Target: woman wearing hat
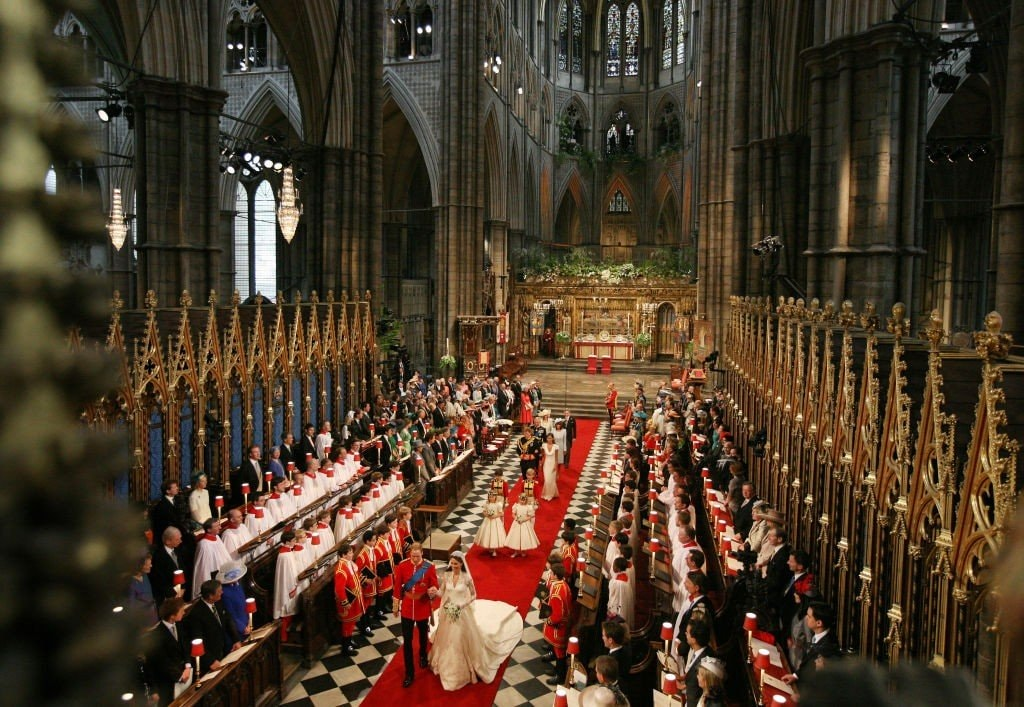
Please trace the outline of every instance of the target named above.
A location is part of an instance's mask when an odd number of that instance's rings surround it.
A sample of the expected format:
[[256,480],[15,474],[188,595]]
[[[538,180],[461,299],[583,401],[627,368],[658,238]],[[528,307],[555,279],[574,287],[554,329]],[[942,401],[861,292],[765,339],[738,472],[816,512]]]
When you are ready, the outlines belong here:
[[708,656],[701,660],[698,670],[698,684],[703,692],[701,697],[696,707],[725,707],[724,694],[725,664],[720,659]]
[[238,561],[233,561],[222,564],[215,578],[222,583],[222,602],[237,630],[240,636],[249,634],[248,615],[246,608],[246,595],[238,581],[247,573],[246,565]]

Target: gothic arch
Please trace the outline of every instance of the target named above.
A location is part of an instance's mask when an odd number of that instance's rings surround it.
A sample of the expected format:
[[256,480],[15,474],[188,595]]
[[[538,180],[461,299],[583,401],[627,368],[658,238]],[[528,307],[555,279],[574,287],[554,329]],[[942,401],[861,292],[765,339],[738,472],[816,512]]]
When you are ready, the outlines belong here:
[[[287,119],[291,128],[303,140],[301,112],[298,102],[290,100],[286,90],[270,76],[266,76],[262,82],[253,90],[241,111],[240,117],[249,123],[263,124],[272,108],[276,107]],[[239,128],[235,133],[242,137],[253,137],[258,130],[252,125],[245,123],[239,123]]]
[[680,216],[678,204],[678,196],[675,189],[667,175],[663,173],[658,180],[654,193],[654,204],[655,212],[653,221],[654,227],[650,231],[649,238],[651,245],[662,247],[670,247],[678,245],[680,240]]
[[565,177],[554,202],[557,206],[554,224],[555,231],[551,238],[557,242],[563,241],[571,245],[581,245],[588,242],[589,223],[585,206],[585,192],[582,180],[578,170],[574,168]]
[[507,201],[509,229],[520,230],[525,230],[523,214],[524,205],[522,195],[523,188],[519,152],[519,146],[514,144],[511,149],[505,194]]
[[484,123],[484,142],[488,169],[483,178],[487,181],[486,190],[488,197],[485,213],[486,218],[493,220],[507,220],[507,212],[504,188],[505,161],[501,149],[503,145],[494,110],[489,108]]
[[605,191],[603,199],[600,206],[602,213],[607,210],[607,205],[617,191],[621,191],[629,204],[631,213],[637,214],[640,204],[629,183],[622,174],[615,173]]
[[384,92],[382,103],[392,99],[406,118],[418,142],[430,180],[431,192],[433,203],[437,204],[439,200],[438,193],[439,171],[438,145],[429,121],[415,97],[408,87],[393,70],[386,69],[383,76]]

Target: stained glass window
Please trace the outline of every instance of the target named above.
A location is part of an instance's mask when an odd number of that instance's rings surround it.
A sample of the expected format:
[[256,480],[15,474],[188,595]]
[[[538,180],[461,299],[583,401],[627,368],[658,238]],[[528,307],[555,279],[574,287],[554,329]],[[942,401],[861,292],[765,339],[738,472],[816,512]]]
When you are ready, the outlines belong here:
[[568,30],[568,14],[565,0],[560,3],[558,18],[558,70],[565,71],[568,67],[568,41],[569,37]]
[[678,5],[678,13],[676,27],[677,36],[676,61],[677,65],[683,65],[685,61],[686,35],[686,0],[679,0]]
[[640,13],[638,5],[634,2],[628,5],[626,13],[625,36],[625,76],[637,76],[639,71],[639,47]]
[[666,0],[663,7],[662,44],[662,68],[666,69],[671,68],[672,62],[672,51],[674,4],[673,0]]
[[626,198],[620,190],[617,190],[610,201],[608,209],[609,213],[630,213],[631,211],[629,204]]
[[621,12],[618,4],[613,4],[609,6],[607,18],[606,36],[607,46],[607,70],[606,72],[609,77],[617,77],[620,73],[620,49],[621,27]]
[[573,0],[572,21],[572,71],[575,73],[582,73],[583,69],[583,10],[580,0]]

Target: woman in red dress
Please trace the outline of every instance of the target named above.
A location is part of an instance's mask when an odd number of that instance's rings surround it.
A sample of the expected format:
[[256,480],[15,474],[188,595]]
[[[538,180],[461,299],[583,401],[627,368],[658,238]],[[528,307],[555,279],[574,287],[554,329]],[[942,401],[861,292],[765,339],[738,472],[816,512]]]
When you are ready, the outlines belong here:
[[615,387],[615,383],[608,383],[608,393],[605,400],[605,403],[608,414],[609,422],[610,426],[614,420],[614,416],[617,408],[617,402],[618,392]]
[[528,391],[524,390],[520,395],[520,423],[525,426],[527,425],[532,426],[533,424],[533,406],[531,398]]

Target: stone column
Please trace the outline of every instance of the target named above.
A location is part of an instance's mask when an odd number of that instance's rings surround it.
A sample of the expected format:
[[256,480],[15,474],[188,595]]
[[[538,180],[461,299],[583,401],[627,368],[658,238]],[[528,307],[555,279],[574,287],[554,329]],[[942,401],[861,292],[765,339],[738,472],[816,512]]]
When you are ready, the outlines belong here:
[[885,24],[808,49],[803,55],[810,75],[812,101],[808,131],[811,136],[809,195],[811,207],[807,255],[818,261],[809,269],[808,292],[839,301],[845,296],[867,296],[879,301],[910,300],[913,268],[906,265],[919,255],[920,201],[916,164],[907,158],[922,139],[919,113],[925,93],[906,83],[923,81],[919,68],[926,59],[920,47],[901,25]]
[[[220,286],[221,257],[225,257],[219,238],[220,215],[218,201],[220,175],[217,168],[219,155],[219,114],[227,97],[223,91],[167,80],[145,77],[131,83],[128,98],[135,110],[138,244],[138,288],[155,290],[159,302],[176,302],[182,290],[204,292]],[[137,302],[143,301],[144,290],[137,292]]]
[[1006,83],[1006,97],[1003,121],[1003,144],[1000,181],[999,202],[995,207],[998,257],[995,284],[995,309],[1003,315],[1003,331],[1013,334],[1019,340],[1024,322],[1024,300],[1021,296],[1021,286],[1024,281],[1024,85],[1019,79],[1024,68],[1024,4],[1014,1],[1010,20],[1008,58],[1006,76],[1011,77]]

